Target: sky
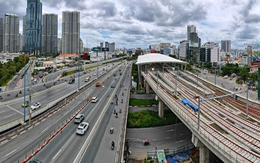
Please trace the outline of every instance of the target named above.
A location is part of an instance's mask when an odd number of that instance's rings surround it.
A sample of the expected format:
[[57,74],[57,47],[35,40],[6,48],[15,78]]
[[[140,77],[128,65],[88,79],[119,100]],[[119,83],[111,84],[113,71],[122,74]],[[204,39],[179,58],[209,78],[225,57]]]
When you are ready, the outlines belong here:
[[[84,43],[84,46],[90,48],[99,46],[101,42],[115,42],[116,48],[148,48],[150,44],[169,43],[178,46],[180,41],[187,39],[187,25],[195,25],[198,35],[201,39],[201,43],[210,42],[220,43],[223,40],[231,40],[231,49],[245,49],[247,43],[255,45],[260,44],[260,23],[260,0],[94,0],[41,0],[43,7],[42,13],[53,13],[58,14],[58,18],[59,28],[58,37],[61,38],[62,20],[62,11],[80,11],[80,36]],[[20,18],[20,33],[22,33],[22,19],[26,12],[27,0],[0,0],[0,17],[4,17],[5,13],[17,14]]]

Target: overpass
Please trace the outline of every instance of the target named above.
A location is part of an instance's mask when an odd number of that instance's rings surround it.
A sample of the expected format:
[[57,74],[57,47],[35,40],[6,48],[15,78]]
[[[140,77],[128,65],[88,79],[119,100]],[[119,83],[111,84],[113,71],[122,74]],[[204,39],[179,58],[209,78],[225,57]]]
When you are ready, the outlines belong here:
[[[217,156],[224,162],[260,162],[260,139],[259,132],[260,126],[255,124],[240,116],[230,109],[220,103],[212,102],[211,98],[208,99],[204,97],[201,101],[200,108],[200,112],[203,116],[199,117],[200,114],[198,114],[186,106],[181,103],[181,99],[189,99],[194,104],[198,103],[194,96],[202,96],[202,92],[190,88],[195,86],[191,84],[187,84],[185,80],[177,80],[173,73],[164,72],[164,69],[158,68],[158,64],[160,63],[164,66],[165,65],[164,61],[173,63],[172,67],[177,67],[183,70],[186,67],[184,62],[180,61],[172,60],[166,56],[162,57],[159,53],[154,55],[156,56],[150,57],[155,54],[148,54],[149,56],[138,56],[142,58],[137,61],[139,72],[139,80],[148,91],[150,86],[156,94],[159,101],[159,116],[163,118],[163,105],[167,105],[172,111],[193,133],[192,140],[195,146],[200,148],[200,162],[206,163],[209,162],[209,150],[213,152]],[[172,87],[172,83],[176,85],[178,81],[178,85],[174,97],[173,94],[172,89],[167,88],[165,85]],[[160,74],[171,81],[171,85],[163,82],[163,80],[159,79],[158,74]],[[151,67],[155,67],[157,64],[157,77],[153,73]],[[149,62],[144,59],[149,58]]]

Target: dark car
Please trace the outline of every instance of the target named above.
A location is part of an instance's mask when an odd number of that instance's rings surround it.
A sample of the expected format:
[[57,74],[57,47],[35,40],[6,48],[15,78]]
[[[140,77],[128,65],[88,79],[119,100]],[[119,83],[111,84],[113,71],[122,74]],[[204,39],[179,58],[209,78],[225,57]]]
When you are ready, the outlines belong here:
[[72,77],[69,81],[69,84],[71,84],[75,83],[75,79],[73,78]]
[[42,163],[40,160],[36,159],[33,160],[28,162],[31,163]]

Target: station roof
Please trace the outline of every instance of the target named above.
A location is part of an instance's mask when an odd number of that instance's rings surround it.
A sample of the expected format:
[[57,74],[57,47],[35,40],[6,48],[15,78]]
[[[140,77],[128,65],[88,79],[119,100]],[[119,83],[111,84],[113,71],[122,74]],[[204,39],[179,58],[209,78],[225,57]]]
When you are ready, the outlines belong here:
[[137,65],[154,63],[174,63],[187,64],[187,62],[182,61],[168,56],[166,55],[161,54],[157,53],[150,53],[143,55],[139,55],[136,63]]

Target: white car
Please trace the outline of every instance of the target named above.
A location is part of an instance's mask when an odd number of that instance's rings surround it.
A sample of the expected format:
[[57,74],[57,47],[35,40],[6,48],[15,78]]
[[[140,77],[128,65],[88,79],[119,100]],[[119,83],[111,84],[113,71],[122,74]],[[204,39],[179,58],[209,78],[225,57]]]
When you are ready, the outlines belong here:
[[39,102],[35,102],[35,104],[34,102],[32,106],[31,104],[31,110],[33,110],[37,109],[41,107],[41,103]]
[[87,131],[89,127],[89,123],[85,122],[83,122],[79,124],[76,130],[76,134],[84,135],[86,131]]
[[91,102],[94,103],[96,103],[98,100],[98,98],[94,96],[91,98]]

